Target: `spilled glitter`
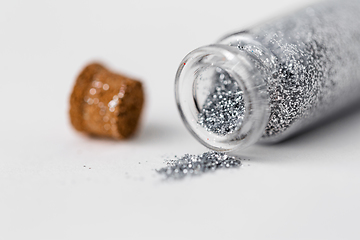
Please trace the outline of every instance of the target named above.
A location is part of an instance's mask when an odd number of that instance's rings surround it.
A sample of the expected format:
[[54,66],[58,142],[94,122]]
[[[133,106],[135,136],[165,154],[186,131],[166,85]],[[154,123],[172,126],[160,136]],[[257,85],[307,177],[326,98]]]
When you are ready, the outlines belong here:
[[210,151],[199,155],[195,155],[187,154],[178,159],[166,160],[167,167],[156,170],[159,174],[163,175],[167,178],[172,179],[181,179],[187,176],[191,176],[200,175],[207,172],[211,172],[223,168],[235,168],[241,166],[241,162],[239,158],[220,152]]
[[208,131],[224,136],[225,135],[231,133],[236,130],[243,118],[245,110],[245,105],[243,97],[243,93],[238,85],[239,84],[228,75],[225,71],[220,68],[217,68],[217,74],[214,83],[213,89],[210,93],[205,102],[198,116],[198,123]]

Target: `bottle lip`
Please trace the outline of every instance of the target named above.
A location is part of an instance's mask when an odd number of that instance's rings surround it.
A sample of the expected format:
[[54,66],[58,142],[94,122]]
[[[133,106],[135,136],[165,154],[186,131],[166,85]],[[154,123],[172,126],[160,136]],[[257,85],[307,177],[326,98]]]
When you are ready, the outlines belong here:
[[[269,98],[266,90],[265,75],[256,66],[256,58],[252,55],[235,47],[218,44],[213,44],[196,49],[188,54],[182,61],[176,74],[175,83],[175,96],[178,109],[181,117],[185,125],[192,135],[201,143],[205,146],[213,150],[220,151],[232,151],[246,147],[258,141],[263,133],[268,120],[269,112]],[[238,122],[236,129],[231,133],[224,135],[220,135],[207,130],[198,123],[198,117],[200,112],[194,97],[195,92],[196,78],[210,68],[221,68],[235,80],[238,84],[243,93],[245,108],[243,120]]]

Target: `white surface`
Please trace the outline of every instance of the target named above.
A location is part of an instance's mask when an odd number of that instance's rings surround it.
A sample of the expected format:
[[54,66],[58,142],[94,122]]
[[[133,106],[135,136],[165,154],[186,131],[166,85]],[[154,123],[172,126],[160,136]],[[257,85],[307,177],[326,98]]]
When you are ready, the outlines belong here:
[[[179,181],[161,181],[153,169],[162,167],[164,158],[191,153],[197,154],[206,151],[184,128],[176,109],[173,93],[174,76],[181,59],[192,49],[215,41],[224,34],[243,28],[305,5],[311,1],[296,1],[274,0],[270,1],[219,1],[215,3],[186,1],[126,1],[121,2],[93,1],[1,1],[0,6],[0,64],[1,80],[0,95],[1,107],[0,132],[0,239],[277,239],[359,239],[360,202],[360,139],[360,111],[290,141],[271,146],[255,145],[239,153],[245,160],[241,168],[221,171]],[[135,139],[119,142],[85,137],[71,129],[68,118],[68,99],[75,78],[83,66],[91,60],[100,60],[112,69],[143,79],[146,88],[147,102],[141,129]]]

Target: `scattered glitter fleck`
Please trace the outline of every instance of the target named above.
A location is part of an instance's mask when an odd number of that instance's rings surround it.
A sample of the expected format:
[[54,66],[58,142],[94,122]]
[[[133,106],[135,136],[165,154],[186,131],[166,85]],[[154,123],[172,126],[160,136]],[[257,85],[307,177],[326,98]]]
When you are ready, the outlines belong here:
[[95,88],[91,88],[89,92],[90,92],[91,95],[95,95],[96,93],[96,89]]
[[108,84],[104,84],[103,87],[103,88],[105,91],[109,89],[109,85]]
[[92,98],[88,98],[87,101],[88,104],[91,105],[93,104],[94,100]]
[[97,88],[101,88],[102,86],[102,82],[98,81],[93,81],[92,84],[93,87]]
[[112,100],[108,103],[108,107],[111,108],[115,108],[117,106],[118,102],[117,100]]
[[104,122],[108,122],[109,121],[109,117],[108,116],[104,116],[103,119]]
[[167,178],[180,179],[190,175],[199,175],[203,173],[216,170],[222,168],[230,168],[239,167],[241,164],[241,159],[234,156],[229,156],[228,154],[220,152],[211,151],[198,155],[194,155],[186,154],[182,157],[178,159],[166,160],[167,167],[156,170],[159,174],[163,175]]
[[99,99],[98,98],[94,98],[93,102],[94,104],[98,104],[99,103]]
[[120,99],[124,97],[124,93],[123,92],[119,92],[118,96]]

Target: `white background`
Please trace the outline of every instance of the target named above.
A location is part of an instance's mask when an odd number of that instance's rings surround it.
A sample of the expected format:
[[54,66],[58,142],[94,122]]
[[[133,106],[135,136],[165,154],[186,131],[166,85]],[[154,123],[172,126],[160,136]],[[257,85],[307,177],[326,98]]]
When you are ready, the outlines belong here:
[[[225,34],[242,29],[309,4],[311,0],[232,1],[77,1],[5,1],[0,2],[0,75],[0,239],[277,239],[359,239],[360,205],[360,114],[359,110],[308,133],[277,145],[255,145],[238,153],[244,159],[242,168],[219,171],[180,181],[162,181],[153,169],[164,167],[163,159],[190,153],[197,154],[207,151],[186,130],[179,117],[174,100],[173,85],[175,73],[183,57],[194,48],[214,42]],[[100,61],[113,70],[142,79],[146,92],[146,104],[140,131],[129,141],[114,141],[87,137],[74,131],[68,121],[69,96],[75,79],[80,70],[90,61]]]

